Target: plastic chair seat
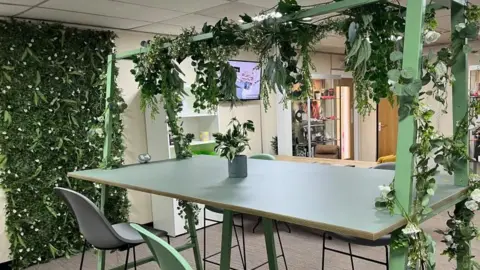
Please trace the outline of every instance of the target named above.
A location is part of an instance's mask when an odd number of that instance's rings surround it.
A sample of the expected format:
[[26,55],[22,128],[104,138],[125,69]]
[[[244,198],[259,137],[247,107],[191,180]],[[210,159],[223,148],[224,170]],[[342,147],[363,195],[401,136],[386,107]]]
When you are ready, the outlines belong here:
[[[130,245],[135,245],[142,244],[144,241],[143,237],[141,236],[139,232],[132,227],[131,228],[130,223],[119,223],[112,226],[115,231],[119,236],[123,238],[122,240],[126,243]],[[155,229],[150,227],[142,226],[145,229],[154,235],[158,237],[163,237],[167,236],[167,232],[165,231]]]
[[375,247],[383,246],[387,246],[390,244],[391,240],[391,235],[387,235],[379,239],[374,241],[355,237],[328,232],[326,234],[333,237],[344,241],[353,244],[366,246]]

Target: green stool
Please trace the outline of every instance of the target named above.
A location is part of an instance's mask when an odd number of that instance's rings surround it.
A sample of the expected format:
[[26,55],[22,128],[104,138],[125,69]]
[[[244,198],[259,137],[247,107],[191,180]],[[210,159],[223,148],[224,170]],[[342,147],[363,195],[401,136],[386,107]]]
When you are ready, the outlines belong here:
[[177,250],[161,239],[139,225],[137,224],[131,224],[129,225],[138,231],[147,244],[155,259],[155,260],[160,267],[165,270],[193,270],[187,262]]

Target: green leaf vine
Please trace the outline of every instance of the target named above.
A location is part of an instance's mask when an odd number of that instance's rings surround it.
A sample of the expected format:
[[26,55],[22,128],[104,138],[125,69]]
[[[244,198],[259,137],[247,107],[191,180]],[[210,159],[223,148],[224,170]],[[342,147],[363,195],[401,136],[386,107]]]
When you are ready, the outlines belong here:
[[[480,103],[476,100],[470,101],[468,113],[462,120],[456,124],[455,133],[451,136],[440,135],[434,128],[431,120],[435,112],[426,106],[424,101],[426,97],[430,96],[443,105],[443,112],[446,112],[447,86],[454,83],[456,79],[449,73],[455,62],[456,56],[464,50],[464,46],[460,46],[466,38],[473,38],[468,33],[478,32],[480,15],[478,7],[471,5],[466,8],[466,23],[458,26],[452,36],[452,47],[440,49],[435,56],[431,52],[423,57],[421,81],[414,79],[408,68],[402,70],[400,62],[402,55],[400,51],[395,51],[390,54],[390,60],[396,63],[396,68],[389,70],[388,75],[393,91],[396,95],[407,97],[411,100],[400,113],[401,118],[413,114],[416,124],[416,142],[409,148],[414,157],[414,173],[412,177],[415,184],[416,192],[410,213],[402,212],[409,224],[400,232],[394,235],[393,248],[408,247],[408,266],[414,268],[420,265],[429,269],[435,269],[435,242],[419,226],[422,219],[433,210],[429,206],[430,199],[435,193],[437,185],[435,175],[440,165],[451,175],[455,169],[469,160],[465,137],[470,127],[476,125]],[[470,256],[468,242],[478,235],[478,230],[471,221],[473,217],[473,211],[478,209],[478,204],[474,199],[480,200],[480,196],[472,198],[472,192],[479,193],[477,180],[474,176],[470,181],[470,200],[459,204],[447,224],[449,229],[439,232],[444,235],[447,248],[443,253],[448,254],[450,258],[460,258],[464,263],[465,269],[470,269],[479,263],[474,262]],[[382,194],[376,201],[376,207],[388,209],[392,214],[396,205],[400,207],[395,197],[395,191],[392,185],[380,187]],[[430,43],[436,41],[441,35],[435,31],[436,24],[433,8],[427,12],[425,19],[424,43]],[[433,83],[433,90],[425,90],[421,87]]]
[[[10,249],[13,269],[22,269],[60,257],[73,255],[81,249],[83,241],[73,216],[66,205],[54,193],[53,188],[59,186],[71,188],[85,195],[95,202],[100,200],[100,186],[89,182],[66,178],[67,172],[101,167],[103,159],[102,150],[104,143],[104,122],[106,78],[107,57],[114,47],[115,33],[107,31],[82,30],[57,24],[35,23],[16,21],[0,21],[0,186],[6,196],[6,230],[11,245]],[[112,154],[112,164],[122,164],[124,148],[122,137],[123,128],[120,113],[126,108],[119,90],[114,84],[115,93],[111,98],[113,115]],[[124,189],[108,187],[105,211],[107,218],[113,222],[125,222],[128,217],[128,200]]]

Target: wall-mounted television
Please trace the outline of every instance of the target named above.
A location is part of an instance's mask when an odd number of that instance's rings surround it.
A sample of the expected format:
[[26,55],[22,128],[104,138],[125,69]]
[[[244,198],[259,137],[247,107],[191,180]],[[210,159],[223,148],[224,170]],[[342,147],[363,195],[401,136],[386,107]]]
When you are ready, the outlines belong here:
[[231,66],[235,68],[237,72],[237,79],[236,83],[237,87],[236,94],[237,92],[237,98],[241,100],[260,100],[261,73],[261,69],[258,62],[232,60],[231,60],[229,62]]

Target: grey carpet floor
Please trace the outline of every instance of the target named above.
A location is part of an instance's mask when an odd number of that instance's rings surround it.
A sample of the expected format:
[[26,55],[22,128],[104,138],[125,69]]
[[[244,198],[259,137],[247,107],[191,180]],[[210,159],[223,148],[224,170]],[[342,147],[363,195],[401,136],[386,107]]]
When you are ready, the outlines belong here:
[[[292,226],[292,233],[287,233],[285,227],[280,223],[281,237],[289,269],[298,270],[307,270],[321,269],[322,251],[322,237],[299,227]],[[250,233],[256,220],[247,220],[246,225],[246,239],[247,265],[250,269],[266,261],[265,245],[261,225],[255,234]],[[424,228],[431,234],[437,242],[437,270],[455,269],[455,262],[448,262],[447,256],[439,256],[444,247],[440,235],[434,233],[434,229],[445,228],[445,223],[448,218],[447,211],[422,224]],[[63,258],[44,264],[30,267],[31,270],[51,270],[78,269],[81,256],[77,255],[69,259]],[[336,270],[351,269],[350,259],[346,256],[326,251],[326,269]],[[207,237],[207,246],[208,254],[212,254],[220,250],[221,234],[221,225],[208,228]],[[353,253],[378,260],[385,260],[385,248],[376,248],[353,246]],[[111,267],[123,264],[125,260],[125,252],[115,252],[107,255],[107,266]],[[355,270],[369,270],[386,269],[383,266],[355,259]],[[85,258],[84,269],[96,269],[96,258],[93,252],[89,251]],[[345,251],[349,248],[345,243],[335,240],[327,240],[327,246]],[[238,249],[232,249],[232,266],[241,270],[241,262]],[[144,244],[137,248],[137,259],[149,256],[150,252]],[[480,244],[478,240],[471,244],[473,255],[480,258]],[[193,255],[191,249],[181,253],[193,267],[194,263]],[[188,240],[185,235],[172,240],[173,247],[183,244]],[[153,263],[149,263],[137,268],[140,269],[160,269]],[[203,230],[199,230],[198,234],[200,245],[203,251]],[[206,269],[219,269],[217,265],[207,264]],[[285,269],[282,258],[279,258],[279,269]],[[220,258],[219,254],[211,259],[218,262]],[[478,214],[475,223],[480,225],[480,218]],[[258,269],[268,269],[267,265]],[[277,252],[280,252],[277,241]]]

